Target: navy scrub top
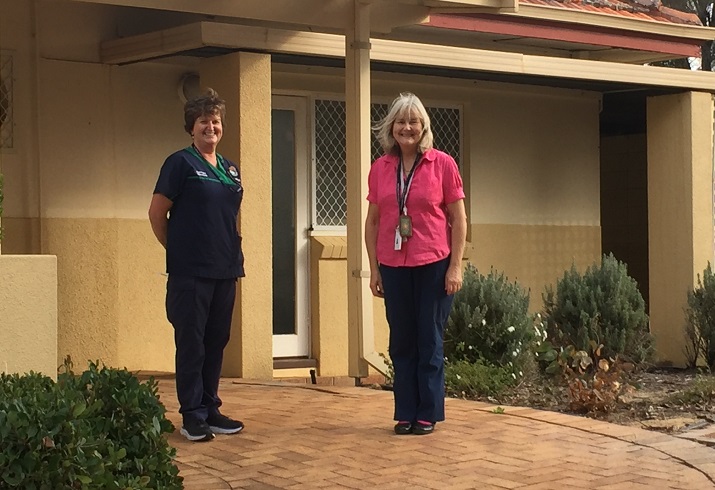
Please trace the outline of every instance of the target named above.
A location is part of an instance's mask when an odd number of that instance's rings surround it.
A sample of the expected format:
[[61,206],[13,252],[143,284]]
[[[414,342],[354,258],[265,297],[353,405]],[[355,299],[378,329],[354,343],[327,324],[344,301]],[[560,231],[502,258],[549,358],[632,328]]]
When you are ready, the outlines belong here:
[[245,276],[243,265],[244,261],[240,237],[236,229],[237,217],[243,195],[239,169],[234,163],[217,154],[218,170],[203,159],[194,147],[188,147],[169,156],[162,166],[154,191],[165,196],[173,202],[168,221],[166,264],[168,273],[213,279],[227,279]]

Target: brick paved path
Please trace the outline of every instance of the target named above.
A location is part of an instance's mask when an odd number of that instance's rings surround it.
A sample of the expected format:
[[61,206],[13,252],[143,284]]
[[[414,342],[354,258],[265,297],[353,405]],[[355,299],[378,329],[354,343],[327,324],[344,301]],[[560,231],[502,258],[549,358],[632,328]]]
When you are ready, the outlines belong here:
[[[247,429],[234,436],[220,435],[209,443],[189,443],[176,432],[170,436],[170,443],[178,449],[177,462],[187,490],[241,489],[372,489],[562,489],[571,488],[613,490],[664,489],[715,489],[715,450],[693,442],[653,432],[595,421],[585,418],[525,408],[505,407],[505,414],[494,413],[494,405],[454,399],[447,400],[447,421],[438,425],[434,434],[427,436],[397,436],[392,433],[392,393],[366,388],[316,387],[301,385],[222,380],[220,392],[224,402],[223,412],[244,420]],[[173,380],[161,380],[159,389],[172,421],[179,427]]]

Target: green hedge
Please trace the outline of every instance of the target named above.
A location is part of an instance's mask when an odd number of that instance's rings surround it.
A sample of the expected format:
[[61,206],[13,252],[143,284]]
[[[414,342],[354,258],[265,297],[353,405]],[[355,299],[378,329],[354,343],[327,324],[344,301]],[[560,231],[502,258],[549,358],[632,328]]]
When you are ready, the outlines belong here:
[[152,380],[142,383],[128,371],[101,367],[93,363],[78,377],[69,372],[60,374],[56,383],[48,377],[34,373],[21,376],[0,374],[0,488],[37,489],[55,490],[60,489],[183,489],[182,480],[174,463],[175,449],[169,446],[164,434],[175,430],[165,416],[165,409],[158,399],[156,381]]

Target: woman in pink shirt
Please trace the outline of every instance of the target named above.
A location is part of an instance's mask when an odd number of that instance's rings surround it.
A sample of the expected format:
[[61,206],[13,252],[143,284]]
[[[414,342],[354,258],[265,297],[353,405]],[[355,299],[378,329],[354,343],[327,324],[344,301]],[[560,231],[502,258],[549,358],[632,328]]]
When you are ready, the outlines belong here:
[[368,212],[365,227],[365,240],[371,270],[370,287],[375,296],[384,298],[387,318],[390,329],[389,352],[394,368],[395,434],[428,434],[433,432],[435,423],[444,420],[444,374],[443,329],[451,309],[453,296],[462,286],[462,262],[467,228],[463,184],[456,163],[452,157],[432,147],[433,139],[429,117],[422,103],[413,93],[402,93],[394,100],[386,117],[374,128],[385,154],[374,162],[369,173]]

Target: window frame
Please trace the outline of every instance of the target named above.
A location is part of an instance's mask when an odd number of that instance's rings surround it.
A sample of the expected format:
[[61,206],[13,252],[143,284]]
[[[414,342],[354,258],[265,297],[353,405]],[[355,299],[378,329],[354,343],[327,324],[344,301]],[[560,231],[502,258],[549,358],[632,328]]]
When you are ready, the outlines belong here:
[[[311,165],[310,176],[311,207],[310,212],[311,227],[310,232],[311,236],[347,236],[347,225],[319,225],[317,213],[318,207],[317,170],[317,140],[316,135],[317,119],[316,114],[318,101],[328,101],[345,103],[345,97],[338,94],[314,94],[309,97],[310,128],[311,134],[310,149],[311,153],[310,158]],[[458,121],[459,135],[457,139],[459,151],[457,162],[460,173],[464,175],[465,162],[464,115],[466,104],[453,102],[441,101],[434,99],[421,99],[427,110],[443,109],[448,110],[456,110],[458,114]],[[385,96],[371,97],[371,112],[374,105],[384,105],[389,106],[393,99]]]

